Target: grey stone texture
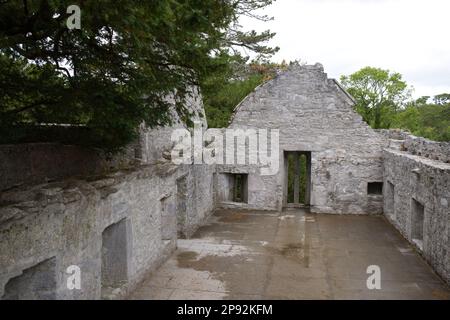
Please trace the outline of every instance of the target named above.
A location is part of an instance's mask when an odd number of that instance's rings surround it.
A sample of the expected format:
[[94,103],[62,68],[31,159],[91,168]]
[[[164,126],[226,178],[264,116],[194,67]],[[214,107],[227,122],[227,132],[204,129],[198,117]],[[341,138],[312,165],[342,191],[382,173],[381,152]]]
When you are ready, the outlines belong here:
[[[180,174],[186,176],[190,182],[190,189],[187,199],[187,220],[182,227],[190,233],[211,213],[213,196],[211,192],[212,174],[209,174],[209,184],[200,180],[208,181],[208,173],[199,168],[178,168],[169,163],[138,168],[132,171],[119,172],[91,181],[70,180],[41,185],[21,190],[15,189],[1,193],[0,224],[0,297],[5,296],[5,287],[9,281],[42,262],[52,258],[56,260],[55,274],[56,284],[53,294],[57,299],[99,299],[104,292],[103,298],[119,297],[127,293],[142,279],[145,274],[155,269],[175,249],[177,236],[176,203],[177,192],[176,181]],[[65,270],[72,265],[81,267],[81,282],[82,290],[68,290],[67,285],[68,275]],[[120,235],[108,235],[108,228],[124,220],[128,223],[119,229]],[[117,280],[117,274],[124,284],[110,290],[101,290],[110,287],[111,280]],[[104,273],[110,274],[111,278],[102,278],[102,268]]]
[[[131,151],[119,156],[128,161],[140,160],[137,166],[120,170],[108,170],[101,176],[96,168],[98,158],[86,155],[74,147],[68,147],[79,155],[64,167],[64,161],[56,165],[62,167],[63,174],[51,165],[52,154],[47,151],[58,148],[54,146],[37,147],[38,153],[47,155],[43,160],[46,164],[35,180],[25,183],[29,177],[19,170],[28,171],[40,160],[33,153],[25,155],[30,161],[21,164],[17,174],[12,174],[8,187],[0,193],[0,298],[9,299],[27,298],[36,299],[109,299],[124,297],[143,279],[144,275],[156,269],[176,248],[177,233],[188,238],[212,212],[214,205],[214,196],[212,191],[214,167],[203,165],[187,165],[175,166],[166,156],[165,152],[171,148],[170,134],[173,129],[182,126],[177,122],[173,127],[149,130],[142,128],[138,146],[132,144]],[[73,265],[81,268],[81,290],[70,290],[67,285],[70,275],[66,269]],[[195,116],[204,121],[203,107],[200,98],[194,96],[189,105]],[[186,179],[185,193],[182,198],[177,187],[179,179]],[[55,159],[71,155],[64,150],[55,155]],[[89,161],[93,161],[92,170],[83,170]],[[58,182],[43,183],[49,175]],[[42,278],[49,284],[48,288],[41,287]],[[46,261],[53,261],[50,269]],[[182,211],[183,219],[178,218]]]
[[407,151],[411,154],[439,161],[446,163],[450,163],[450,144],[447,142],[441,142],[433,141],[420,137],[412,135],[407,132],[399,130],[389,130],[381,129],[383,130],[377,130],[391,141],[391,145],[396,142],[400,143],[402,151]]
[[[275,175],[261,175],[262,164],[217,165],[195,164],[174,165],[171,161],[171,151],[174,146],[170,136],[174,128],[184,128],[174,113],[174,124],[170,127],[149,129],[142,125],[139,140],[116,159],[108,160],[70,146],[38,145],[0,146],[0,299],[111,299],[127,296],[150,273],[156,270],[176,249],[177,238],[190,238],[202,224],[207,223],[212,212],[218,208],[238,208],[281,211],[286,205],[286,174],[285,151],[311,152],[310,209],[312,213],[352,214],[385,214],[387,218],[419,251],[443,279],[450,283],[449,242],[449,224],[450,182],[449,143],[436,143],[398,131],[373,131],[353,109],[353,100],[336,81],[327,78],[320,63],[312,66],[294,66],[258,88],[237,107],[230,128],[235,129],[278,129],[280,133],[279,170]],[[201,99],[194,89],[188,104],[195,118],[207,126]],[[233,174],[246,174],[242,202],[233,202]],[[81,290],[70,290],[67,285],[70,275],[66,269],[74,264],[81,268]],[[383,194],[369,194],[367,185],[372,182],[384,182]],[[262,233],[275,227],[269,218],[267,227],[261,226]],[[240,239],[252,236],[242,233],[235,235]]]
[[[449,154],[436,154],[437,150],[450,150],[450,143],[438,143],[421,138],[411,136],[406,133],[402,133],[402,137],[398,136],[398,132],[393,132],[395,139],[391,140],[390,146],[384,150],[384,185],[384,213],[387,218],[417,249],[432,266],[440,276],[450,283],[450,188],[450,164],[432,158],[445,159]],[[417,209],[423,205],[423,220],[418,219]],[[430,150],[420,154],[419,156],[417,150]],[[414,147],[409,147],[415,143],[418,144]],[[439,149],[435,148],[439,144]],[[410,150],[414,150],[412,155]]]
[[[285,176],[284,151],[311,151],[311,196],[310,203],[312,212],[368,214],[378,214],[382,212],[382,196],[367,195],[367,182],[383,181],[382,148],[386,143],[386,139],[372,130],[353,109],[353,100],[340,86],[335,80],[328,79],[321,64],[303,66],[294,66],[258,88],[246,98],[236,109],[230,128],[255,129],[278,129],[280,133],[279,161],[280,169],[277,174],[270,176],[262,176],[258,165],[236,166],[225,165],[218,168],[218,172],[248,172],[248,203],[238,207],[279,210],[285,206],[283,194],[286,181]],[[226,202],[221,207],[231,207]]]
[[102,174],[106,172],[124,167],[131,166],[136,163],[136,159],[134,158],[136,145],[129,145],[122,154],[116,156],[112,159],[106,158],[104,154],[98,150],[94,150],[77,146],[59,144],[57,143],[25,143],[16,145],[0,145],[0,178],[0,191],[22,185],[33,185],[79,176],[86,176]]

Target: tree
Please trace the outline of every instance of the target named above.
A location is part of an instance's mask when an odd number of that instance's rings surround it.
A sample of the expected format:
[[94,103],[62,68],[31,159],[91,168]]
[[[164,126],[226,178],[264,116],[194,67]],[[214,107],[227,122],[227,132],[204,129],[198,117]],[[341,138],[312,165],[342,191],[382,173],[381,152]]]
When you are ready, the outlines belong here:
[[238,61],[228,72],[212,74],[204,79],[202,86],[203,91],[204,103],[208,124],[212,127],[227,127],[236,106],[259,85],[273,78],[278,70],[286,70],[288,65],[284,62],[281,64],[254,61],[242,64],[242,61]]
[[110,149],[117,149],[129,142],[136,135],[137,127],[143,121],[150,127],[168,124],[172,121],[168,96],[174,97],[177,113],[183,121],[189,124],[191,115],[184,102],[192,87],[200,84],[205,76],[217,70],[226,69],[236,59],[238,47],[244,47],[267,57],[277,50],[262,44],[274,35],[268,31],[261,33],[240,31],[237,26],[238,18],[243,15],[254,16],[254,11],[271,4],[273,0],[182,0],[148,1],[117,0],[79,1],[81,12],[81,29],[68,30],[66,23],[69,16],[66,9],[74,2],[67,0],[10,0],[0,1],[0,127],[3,138],[19,125],[43,123],[68,123],[85,125],[100,141],[99,146]]
[[434,96],[433,100],[436,105],[443,105],[450,104],[450,94],[446,93],[442,93],[444,94],[441,94]]
[[406,107],[398,112],[393,119],[391,126],[397,128],[406,129],[415,135],[438,141],[450,141],[450,101],[445,102],[445,97],[449,97],[449,94],[442,94],[436,96],[431,100],[435,103],[428,103],[430,97],[422,97],[407,104]]
[[407,86],[406,82],[403,81],[401,74],[377,68],[370,67],[366,67],[348,76],[341,76],[341,83],[346,89],[356,100],[356,111],[361,114],[364,120],[375,129],[382,128],[388,128],[392,119],[393,114],[404,105],[405,101],[410,97],[410,91]]

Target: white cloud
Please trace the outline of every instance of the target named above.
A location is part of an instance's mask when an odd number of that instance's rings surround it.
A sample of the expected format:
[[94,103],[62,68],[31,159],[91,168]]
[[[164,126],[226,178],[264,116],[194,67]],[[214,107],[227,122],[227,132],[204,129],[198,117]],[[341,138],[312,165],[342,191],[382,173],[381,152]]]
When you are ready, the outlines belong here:
[[432,95],[450,91],[450,43],[449,39],[450,25],[450,1],[446,0],[279,0],[262,12],[274,16],[275,20],[265,23],[247,18],[241,20],[244,29],[255,29],[260,31],[269,29],[277,33],[271,44],[279,46],[282,50],[272,59],[275,61],[300,59],[309,63],[321,62],[330,76],[336,78],[343,74],[349,74],[365,66],[373,66],[400,72],[408,83],[416,88],[414,96]]

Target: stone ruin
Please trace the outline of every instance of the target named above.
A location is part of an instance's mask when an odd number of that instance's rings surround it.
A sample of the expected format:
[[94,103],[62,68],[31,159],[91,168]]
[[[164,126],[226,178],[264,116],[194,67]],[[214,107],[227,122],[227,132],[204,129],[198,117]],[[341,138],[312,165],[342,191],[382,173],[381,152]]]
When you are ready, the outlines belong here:
[[[170,160],[170,150],[174,147],[169,137],[172,130],[183,125],[150,130],[143,127],[139,141],[128,148],[126,153],[113,161],[104,159],[91,151],[75,147],[50,144],[1,145],[0,152],[0,297],[4,299],[107,299],[124,297],[175,251],[177,238],[189,237],[204,223],[216,208],[235,208],[282,211],[286,208],[306,206],[314,213],[341,214],[382,214],[415,247],[446,282],[450,283],[449,231],[450,171],[450,143],[434,142],[399,131],[371,129],[353,109],[354,99],[334,80],[328,78],[320,64],[292,67],[258,88],[237,106],[229,128],[240,129],[278,129],[280,133],[279,158],[280,170],[274,175],[261,175],[261,164],[175,165]],[[78,266],[82,273],[82,290],[68,290],[71,266]],[[206,124],[200,95],[195,95],[188,103],[197,120]]]

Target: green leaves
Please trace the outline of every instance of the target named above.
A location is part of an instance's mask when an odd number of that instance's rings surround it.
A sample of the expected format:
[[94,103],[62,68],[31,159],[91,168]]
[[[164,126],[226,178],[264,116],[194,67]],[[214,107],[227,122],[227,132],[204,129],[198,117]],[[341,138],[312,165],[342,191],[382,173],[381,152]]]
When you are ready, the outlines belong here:
[[355,110],[361,114],[364,120],[374,128],[396,128],[409,130],[413,134],[433,140],[442,141],[450,141],[450,94],[441,94],[436,96],[432,99],[434,103],[428,103],[430,96],[422,97],[414,101],[409,101],[411,96],[411,91],[403,80],[401,74],[377,68],[367,67],[356,72],[349,76],[341,76],[341,83],[356,100]]
[[241,14],[247,14],[271,4],[270,0],[181,0],[147,1],[117,0],[81,1],[81,30],[68,30],[65,25],[67,7],[73,3],[67,0],[36,0],[14,1],[2,1],[0,8],[0,125],[4,128],[28,124],[51,123],[68,123],[85,125],[98,135],[92,139],[99,142],[97,146],[111,150],[117,150],[133,139],[137,127],[143,120],[150,127],[171,123],[170,105],[167,98],[171,94],[175,99],[175,106],[180,118],[189,122],[190,114],[184,103],[193,86],[197,86],[211,73],[227,69],[236,60],[231,47],[245,46],[264,55],[270,54],[270,48],[260,44],[271,38],[272,34],[242,33],[230,43],[229,32]]
[[406,82],[403,81],[401,74],[377,68],[370,67],[366,67],[348,76],[341,76],[341,83],[354,98],[357,102],[355,108],[362,116],[365,121],[374,128],[389,128],[392,114],[402,107],[411,94],[411,90],[407,86]]
[[429,97],[420,98],[415,101],[411,102],[403,109],[398,112],[393,119],[392,127],[404,129],[408,130],[415,135],[438,141],[450,141],[450,102],[445,98],[449,96],[449,94],[443,94],[433,97],[434,103],[428,103]]

